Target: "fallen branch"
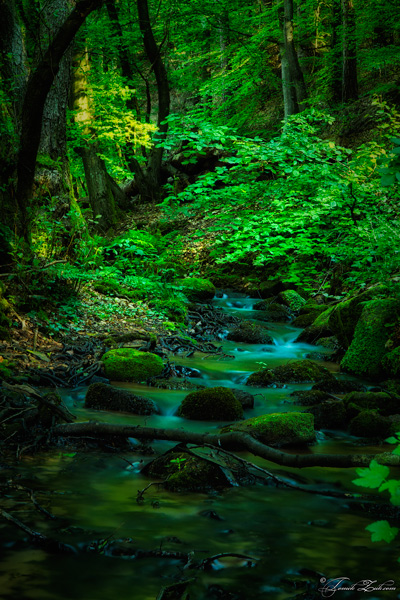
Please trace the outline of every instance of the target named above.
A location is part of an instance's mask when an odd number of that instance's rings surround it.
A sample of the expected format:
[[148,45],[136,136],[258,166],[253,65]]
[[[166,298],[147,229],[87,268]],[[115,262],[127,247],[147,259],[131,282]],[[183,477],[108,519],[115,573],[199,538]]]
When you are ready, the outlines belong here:
[[202,445],[207,444],[229,450],[246,450],[255,455],[280,465],[298,468],[313,467],[351,468],[363,466],[367,466],[371,460],[375,459],[382,464],[395,465],[400,465],[400,457],[389,453],[373,455],[356,454],[352,455],[328,454],[292,454],[267,446],[250,435],[242,432],[233,432],[222,434],[199,433],[180,429],[167,429],[135,426],[117,425],[95,422],[83,422],[81,423],[56,425],[52,431],[52,435],[56,437],[71,437],[92,436],[98,438],[111,436],[151,440],[155,439]]

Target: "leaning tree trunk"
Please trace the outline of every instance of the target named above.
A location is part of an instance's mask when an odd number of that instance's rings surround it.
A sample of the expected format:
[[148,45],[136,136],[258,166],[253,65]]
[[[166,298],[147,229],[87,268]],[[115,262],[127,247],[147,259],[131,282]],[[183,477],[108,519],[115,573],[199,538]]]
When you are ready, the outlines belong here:
[[343,62],[342,85],[342,101],[345,102],[359,98],[358,97],[357,61],[356,38],[356,33],[355,12],[353,0],[342,0],[343,45]]
[[38,65],[29,78],[22,108],[20,146],[17,167],[17,174],[18,178],[16,198],[19,214],[19,229],[29,248],[30,238],[30,224],[29,205],[32,194],[36,161],[40,141],[44,108],[47,97],[53,82],[59,70],[61,61],[79,29],[89,14],[101,5],[102,0],[77,0],[75,7],[63,23],[49,45]]

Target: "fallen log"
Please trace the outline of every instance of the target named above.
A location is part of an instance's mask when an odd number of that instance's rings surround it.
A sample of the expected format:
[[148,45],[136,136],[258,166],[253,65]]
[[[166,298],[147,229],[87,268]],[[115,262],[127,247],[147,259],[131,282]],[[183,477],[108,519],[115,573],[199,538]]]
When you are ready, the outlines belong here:
[[228,450],[237,450],[248,451],[255,455],[282,466],[299,468],[312,467],[353,468],[363,466],[368,466],[371,460],[376,460],[381,464],[396,466],[400,465],[400,456],[386,452],[374,455],[354,454],[343,455],[339,454],[305,454],[291,453],[273,448],[262,443],[247,433],[235,432],[220,434],[199,433],[180,429],[168,429],[136,426],[118,425],[96,422],[83,422],[71,424],[60,424],[55,426],[52,431],[53,437],[80,437],[89,436],[99,438],[112,436],[116,437],[152,440],[162,440],[203,445],[209,445]]

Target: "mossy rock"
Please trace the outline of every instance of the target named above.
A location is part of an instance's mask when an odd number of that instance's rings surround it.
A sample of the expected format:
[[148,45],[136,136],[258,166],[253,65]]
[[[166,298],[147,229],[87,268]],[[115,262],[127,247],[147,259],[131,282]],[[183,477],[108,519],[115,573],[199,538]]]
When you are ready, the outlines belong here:
[[329,317],[335,307],[330,307],[325,309],[325,311],[318,315],[311,325],[307,327],[300,334],[295,341],[298,342],[305,342],[313,344],[317,343],[320,338],[327,337],[331,336],[333,333],[329,326]]
[[340,346],[339,342],[336,336],[331,336],[327,337],[323,337],[318,340],[318,345],[330,350],[337,350],[341,347]]
[[297,291],[293,290],[287,290],[280,292],[278,297],[280,302],[294,312],[298,312],[306,303],[306,301]]
[[333,375],[325,368],[309,360],[296,360],[277,367],[273,369],[264,368],[257,372],[251,374],[245,385],[254,386],[266,387],[276,383],[305,383],[316,382],[334,379]]
[[243,418],[243,408],[240,402],[234,395],[230,389],[223,387],[214,387],[192,392],[185,397],[178,410],[178,415],[191,420],[218,421],[237,420]]
[[228,340],[256,344],[274,344],[273,340],[267,328],[255,323],[251,321],[243,321],[229,333],[227,337]]
[[364,410],[351,420],[349,430],[351,434],[360,437],[384,439],[391,435],[393,432],[393,424],[389,417],[381,416],[376,410]]
[[338,338],[340,345],[346,349],[349,348],[354,336],[356,326],[364,307],[365,303],[369,301],[382,289],[378,287],[363,292],[351,298],[346,299],[335,306],[329,317],[329,327],[334,335]]
[[400,374],[400,347],[398,347],[393,350],[384,356],[382,360],[382,365],[386,375],[390,377],[398,378]]
[[244,409],[252,409],[254,406],[254,396],[248,392],[243,390],[236,389],[232,389],[231,391],[235,397],[240,403]]
[[397,320],[399,309],[399,302],[393,299],[376,299],[368,302],[364,305],[361,315],[356,326],[353,339],[341,363],[341,369],[354,375],[377,379],[382,378],[383,374],[382,360],[387,353],[386,344],[390,336],[390,328],[386,327],[387,324]]
[[388,415],[400,413],[400,396],[393,396],[384,392],[352,392],[345,395],[343,399],[346,407],[351,404],[356,405],[361,410],[365,409],[378,411],[384,415]]
[[163,362],[161,358],[154,354],[140,351],[130,348],[120,348],[111,350],[104,354],[102,358],[106,375],[110,380],[132,382],[141,382],[145,381],[149,378],[155,376],[160,375],[163,369]]
[[317,383],[312,386],[312,390],[317,390],[333,394],[344,394],[349,393],[355,391],[359,392],[363,392],[366,390],[365,386],[358,382],[354,382],[349,380],[341,380],[334,378],[322,381]]
[[185,322],[187,318],[188,308],[187,304],[179,300],[175,299],[169,299],[167,300],[155,300],[150,303],[150,306],[163,313],[167,316],[170,321],[174,322],[181,323]]
[[278,304],[277,302],[262,301],[257,303],[253,306],[253,310],[257,310],[262,311],[263,314],[257,315],[257,319],[265,321],[276,322],[286,322],[290,321],[292,317],[292,313],[290,309],[282,304]]
[[299,315],[303,315],[310,314],[314,315],[314,320],[321,314],[326,311],[328,307],[323,303],[318,303],[313,299],[308,301],[299,309]]
[[146,294],[144,290],[134,289],[129,288],[124,286],[116,280],[108,280],[94,283],[93,288],[96,291],[102,294],[107,296],[118,297],[125,297],[131,300],[141,300],[145,298]]
[[225,488],[231,485],[219,466],[210,462],[183,451],[171,451],[157,458],[145,467],[142,472],[149,477],[165,480],[163,485],[167,489],[174,492],[189,491],[193,492],[206,491]]
[[325,392],[317,390],[296,390],[290,394],[290,398],[294,398],[294,403],[303,406],[312,406],[331,399],[330,395]]
[[119,389],[103,383],[95,383],[90,385],[86,393],[85,400],[85,407],[98,410],[125,412],[141,415],[149,415],[160,412],[153,400],[136,395],[128,391]]
[[343,429],[347,424],[347,414],[346,409],[342,401],[333,400],[329,399],[315,406],[310,407],[305,411],[314,415],[315,429]]
[[282,446],[308,444],[314,441],[315,437],[314,426],[314,419],[311,414],[296,412],[288,413],[277,413],[262,415],[245,420],[237,424],[227,426],[221,429],[221,433],[225,433],[233,431],[238,431],[250,434],[264,444],[277,447]]
[[210,300],[214,297],[216,290],[215,286],[207,279],[195,278],[184,278],[186,279],[177,280],[175,283],[183,288],[183,292],[186,296],[191,302],[202,302]]

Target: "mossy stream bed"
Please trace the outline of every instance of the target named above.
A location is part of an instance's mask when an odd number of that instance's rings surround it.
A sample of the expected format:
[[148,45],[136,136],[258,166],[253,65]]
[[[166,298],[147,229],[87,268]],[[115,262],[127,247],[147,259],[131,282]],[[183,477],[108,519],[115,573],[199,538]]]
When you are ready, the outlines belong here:
[[[4,522],[0,521],[0,598],[6,600],[69,600],[76,598],[87,600],[155,600],[163,587],[182,579],[193,579],[190,588],[190,600],[235,600],[308,598],[321,597],[317,591],[300,597],[323,576],[328,578],[347,577],[354,581],[369,579],[381,582],[396,578],[400,551],[396,544],[372,544],[365,527],[377,517],[343,499],[262,485],[235,487],[216,493],[175,493],[154,485],[147,490],[142,503],[136,503],[137,492],[147,486],[150,480],[139,471],[152,457],[131,450],[118,452],[56,450],[31,457],[27,453],[18,464],[1,464],[3,480],[19,477],[20,484],[35,490],[37,501],[57,517],[47,521],[23,496],[18,503],[15,496],[3,499],[2,507],[33,529],[62,541],[75,549],[72,554],[50,553],[32,545],[23,532]],[[270,323],[275,346],[245,344],[223,340],[224,350],[235,358],[202,357],[175,358],[176,363],[198,369],[199,373],[192,381],[205,386],[224,386],[248,390],[255,395],[255,408],[245,411],[245,418],[267,413],[300,410],[290,402],[289,393],[295,389],[309,389],[310,385],[298,384],[276,389],[245,388],[246,377],[264,362],[271,368],[321,349],[294,341],[299,331],[289,324]],[[175,414],[187,391],[154,389],[134,384],[119,385],[153,399],[160,407],[161,414],[143,417],[94,411],[83,408],[85,388],[64,392],[64,401],[80,420],[95,419],[102,421],[213,432],[226,423],[186,421]],[[209,570],[183,570],[179,559],[155,557],[128,559],[109,556],[95,547],[90,550],[91,542],[108,539],[131,539],[135,549],[194,552],[197,560],[222,553],[235,553],[249,556],[254,559],[226,558],[215,562]],[[299,471],[280,467],[241,452],[243,457],[280,475],[315,488],[359,493],[360,489],[353,485],[355,470],[310,468]],[[342,453],[371,453],[379,449],[359,444],[360,440],[336,431],[325,431],[307,452]],[[249,299],[223,298],[214,302],[227,310],[244,313],[249,318],[258,318]],[[398,598],[397,591],[365,594],[371,599]],[[152,446],[158,453],[171,448],[175,444],[155,441]],[[364,594],[339,592],[341,598],[361,598]],[[323,362],[331,371],[337,371],[335,363]]]

